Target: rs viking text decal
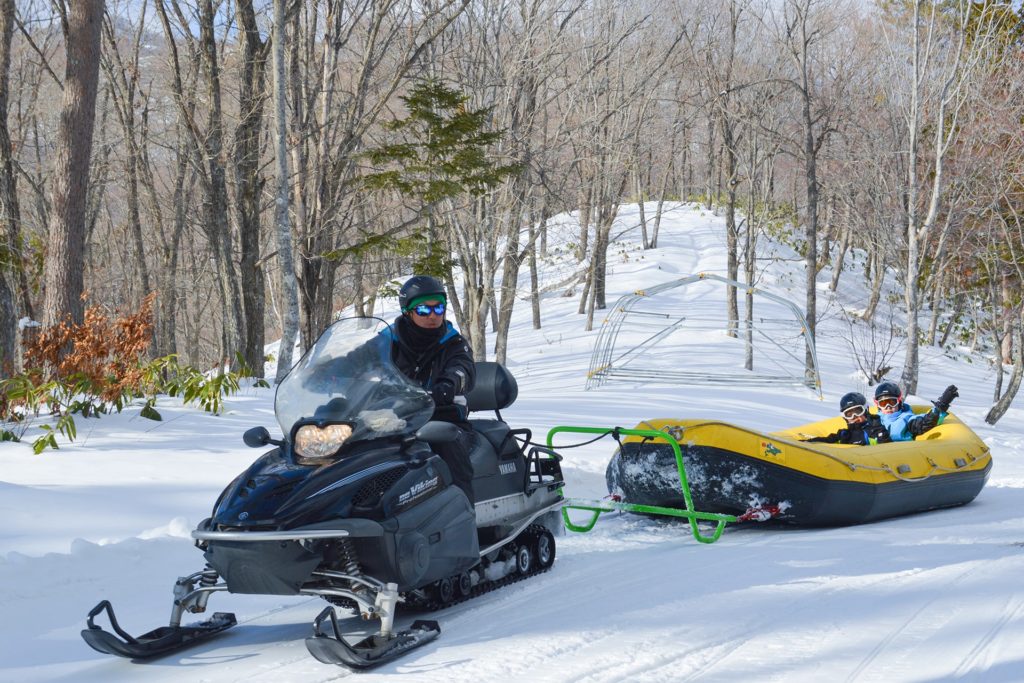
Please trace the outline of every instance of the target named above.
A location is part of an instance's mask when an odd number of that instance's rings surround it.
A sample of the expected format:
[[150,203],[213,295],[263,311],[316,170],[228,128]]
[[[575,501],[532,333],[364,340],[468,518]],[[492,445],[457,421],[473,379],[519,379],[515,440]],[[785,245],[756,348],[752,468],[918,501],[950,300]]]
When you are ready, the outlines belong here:
[[437,492],[440,488],[440,479],[438,475],[432,478],[413,484],[409,490],[399,495],[396,506],[400,509],[411,505]]

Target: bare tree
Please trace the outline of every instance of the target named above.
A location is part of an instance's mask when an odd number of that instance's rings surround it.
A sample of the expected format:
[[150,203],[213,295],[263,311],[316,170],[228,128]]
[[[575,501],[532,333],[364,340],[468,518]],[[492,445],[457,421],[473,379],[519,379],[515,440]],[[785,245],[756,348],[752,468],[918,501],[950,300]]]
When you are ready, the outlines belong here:
[[56,141],[47,255],[44,275],[46,290],[43,311],[43,322],[48,325],[58,323],[67,316],[78,323],[82,320],[84,309],[82,300],[86,221],[86,205],[100,60],[100,39],[104,5],[103,0],[81,0],[68,7],[66,45],[67,57],[61,117]]
[[139,282],[141,286],[141,296],[132,304],[137,304],[152,291],[149,270],[145,254],[145,238],[143,234],[140,189],[141,184],[142,146],[139,139],[137,105],[139,101],[147,97],[141,90],[140,52],[145,29],[144,10],[131,41],[128,58],[123,57],[112,19],[108,16],[103,32],[106,39],[107,49],[103,51],[102,67],[105,74],[107,87],[121,131],[125,149],[123,161],[124,175],[123,189],[126,193],[127,225]]
[[[709,117],[709,129],[721,135],[720,163],[712,163],[709,158],[717,153],[716,136],[709,135],[708,157],[709,189],[713,166],[725,179],[725,205],[727,277],[732,280],[739,280],[739,232],[737,224],[738,196],[738,122],[733,100],[747,84],[736,81],[738,38],[742,18],[747,8],[747,3],[730,0],[726,3],[712,4],[706,14],[699,14],[692,28],[684,29],[691,55],[691,61],[700,77],[700,81],[705,97],[704,107]],[[736,287],[728,284],[726,291],[727,334],[735,337],[738,323],[738,304]],[[709,196],[708,201],[717,203],[719,199],[717,189],[713,197]]]
[[[158,0],[156,6],[164,31],[171,58],[172,92],[192,150],[189,158],[193,162],[203,194],[203,217],[200,223],[208,242],[218,289],[221,314],[220,361],[234,362],[235,354],[243,352],[245,335],[241,289],[233,258],[233,242],[230,228],[224,117],[222,98],[220,54],[215,34],[216,14],[211,0],[201,0],[194,15],[186,16],[177,0]],[[179,56],[178,41],[179,35],[188,49],[189,61],[200,65],[205,80],[202,95],[208,106],[205,127],[200,124],[195,104],[196,93],[184,90],[184,67]],[[167,9],[173,13],[176,21],[173,25]],[[193,35],[194,26],[199,28],[199,37]]]
[[277,370],[275,381],[280,382],[292,367],[292,356],[299,325],[299,311],[298,290],[293,258],[291,227],[289,216],[289,172],[287,142],[287,101],[285,47],[286,23],[285,0],[274,0],[272,51],[273,71],[274,145],[277,176],[274,218],[277,254],[280,272],[280,287],[284,309],[284,321],[282,337],[279,348]]
[[[837,129],[838,104],[846,99],[846,90],[851,80],[842,46],[842,32],[848,25],[852,13],[848,7],[825,3],[820,0],[786,0],[778,14],[770,13],[766,19],[776,41],[785,52],[786,62],[780,68],[779,78],[796,96],[800,125],[798,131],[781,131],[792,152],[802,163],[805,206],[803,214],[805,278],[805,317],[808,327],[808,340],[814,339],[817,320],[817,289],[820,183],[818,165],[822,148]],[[805,363],[808,374],[813,372],[812,348],[808,343],[805,347]]]
[[330,322],[333,313],[337,270],[341,264],[359,257],[360,247],[374,231],[356,222],[360,216],[375,218],[358,208],[367,201],[358,177],[359,154],[366,136],[389,106],[410,70],[419,64],[429,47],[461,13],[470,0],[444,0],[426,5],[412,0],[360,0],[351,4],[327,0],[325,18],[314,14],[302,17],[298,29],[311,39],[321,30],[327,31],[319,42],[323,49],[319,62],[312,60],[312,51],[293,51],[292,71],[297,90],[292,98],[302,110],[291,131],[301,142],[293,148],[294,175],[304,181],[293,186],[299,266],[298,273],[303,339],[312,338]]
[[235,200],[234,205],[239,238],[239,275],[244,315],[244,338],[242,350],[246,365],[255,376],[263,377],[265,297],[265,278],[260,254],[263,177],[261,159],[261,137],[264,129],[265,75],[269,43],[261,38],[256,15],[252,0],[237,0],[237,14],[240,28],[239,99],[239,120],[234,136],[234,160]]
[[17,369],[16,337],[19,306],[17,273],[21,272],[21,244],[20,214],[8,123],[9,81],[12,39],[15,22],[15,9],[14,0],[1,0],[0,5],[0,378]]
[[[892,81],[895,89],[891,97],[900,104],[904,119],[907,155],[907,180],[904,277],[904,299],[907,317],[907,345],[901,381],[906,393],[916,392],[919,369],[919,310],[921,306],[919,277],[923,261],[929,257],[927,241],[936,227],[947,186],[946,159],[959,134],[960,120],[972,97],[971,82],[980,68],[991,68],[999,15],[995,7],[986,8],[976,15],[974,3],[962,0],[945,7],[913,0],[908,30],[911,38],[909,55],[896,40],[891,41],[890,59],[897,70]],[[922,177],[921,166],[924,161],[930,168]],[[930,134],[931,139],[925,150],[923,137]],[[909,63],[909,73],[902,70]]]

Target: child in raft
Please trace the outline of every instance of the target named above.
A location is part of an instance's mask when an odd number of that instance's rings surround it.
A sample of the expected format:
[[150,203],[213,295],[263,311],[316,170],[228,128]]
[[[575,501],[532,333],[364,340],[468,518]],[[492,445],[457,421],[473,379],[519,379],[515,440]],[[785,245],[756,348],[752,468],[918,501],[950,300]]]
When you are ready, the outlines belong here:
[[889,431],[882,423],[880,417],[868,411],[867,400],[864,395],[858,392],[849,392],[840,399],[840,411],[848,426],[828,435],[807,439],[808,442],[831,443],[861,445],[871,445],[892,442]]

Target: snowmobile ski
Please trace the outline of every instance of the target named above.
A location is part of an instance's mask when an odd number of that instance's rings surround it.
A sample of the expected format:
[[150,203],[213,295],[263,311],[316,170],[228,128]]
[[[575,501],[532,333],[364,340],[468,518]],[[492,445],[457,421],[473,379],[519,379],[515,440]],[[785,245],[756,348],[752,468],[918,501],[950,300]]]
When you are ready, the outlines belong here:
[[[344,665],[354,669],[368,669],[391,661],[437,638],[440,634],[440,626],[436,620],[416,620],[409,629],[386,636],[379,634],[370,635],[352,646],[342,637],[334,607],[326,607],[314,621],[314,635],[306,639],[307,650],[319,661],[326,664]],[[324,625],[329,618],[331,626],[331,633],[325,632]]]
[[[160,656],[191,646],[237,624],[234,613],[215,612],[209,620],[185,626],[162,626],[137,637],[131,636],[119,626],[109,601],[103,600],[89,613],[87,623],[88,628],[81,631],[81,635],[88,645],[102,653],[133,659],[143,659]],[[115,633],[107,631],[94,623],[94,619],[104,610],[107,614],[110,624]]]

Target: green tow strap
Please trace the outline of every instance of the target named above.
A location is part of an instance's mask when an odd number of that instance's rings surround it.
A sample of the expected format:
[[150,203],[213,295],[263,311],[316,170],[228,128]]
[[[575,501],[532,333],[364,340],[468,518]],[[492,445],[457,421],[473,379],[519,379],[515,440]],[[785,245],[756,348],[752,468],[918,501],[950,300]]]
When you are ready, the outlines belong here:
[[[694,538],[701,543],[713,543],[720,537],[726,523],[737,522],[737,517],[730,515],[695,511],[680,448],[676,440],[664,432],[653,430],[644,430],[617,428],[612,429],[591,427],[557,426],[548,431],[547,444],[549,449],[554,450],[553,441],[555,434],[566,433],[636,436],[665,441],[672,447],[675,456],[681,488],[686,506],[685,510],[655,506],[603,500],[566,499],[562,509],[562,513],[566,528],[575,532],[588,532],[593,528],[602,513],[618,510],[639,513],[680,517],[688,519]],[[571,509],[583,510],[592,513],[588,523],[576,524],[571,521],[567,511]],[[717,522],[714,532],[711,536],[706,536],[701,533],[697,523],[698,520]]]

